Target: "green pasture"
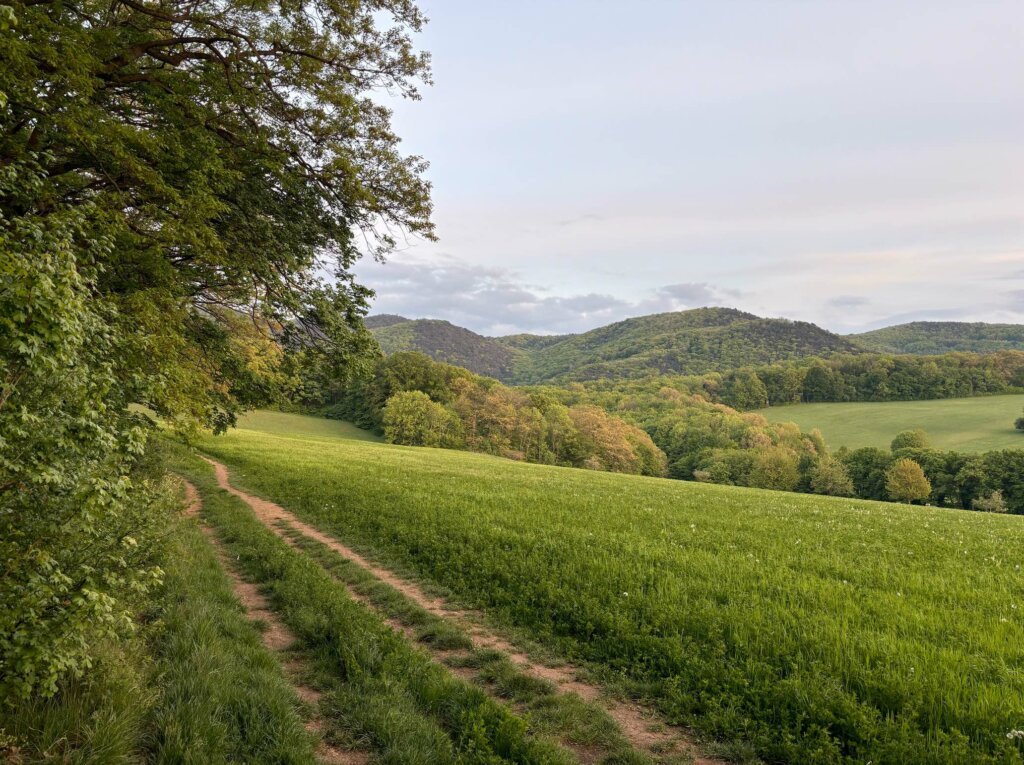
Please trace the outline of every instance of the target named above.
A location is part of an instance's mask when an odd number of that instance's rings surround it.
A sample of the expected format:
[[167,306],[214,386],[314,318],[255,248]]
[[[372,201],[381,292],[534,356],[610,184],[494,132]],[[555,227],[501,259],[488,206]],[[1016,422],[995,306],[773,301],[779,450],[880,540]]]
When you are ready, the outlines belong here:
[[511,629],[525,630],[552,649],[587,666],[616,687],[650,699],[668,718],[721,741],[746,742],[768,762],[1022,762],[1020,740],[1006,734],[1024,728],[1024,521],[1018,517],[699,484],[517,463],[484,455],[300,435],[313,425],[293,415],[275,415],[274,433],[249,427],[203,441],[201,448],[232,466],[234,481],[292,509],[306,520],[396,569],[443,588]]
[[933,447],[966,452],[981,452],[1009,448],[1024,448],[1024,432],[1015,430],[1014,422],[1022,413],[1024,394],[1015,394],[955,399],[896,402],[823,403],[797,404],[763,409],[758,412],[772,421],[797,423],[803,430],[819,428],[831,448],[875,446],[887,449],[893,437],[901,431],[922,428],[929,434]]

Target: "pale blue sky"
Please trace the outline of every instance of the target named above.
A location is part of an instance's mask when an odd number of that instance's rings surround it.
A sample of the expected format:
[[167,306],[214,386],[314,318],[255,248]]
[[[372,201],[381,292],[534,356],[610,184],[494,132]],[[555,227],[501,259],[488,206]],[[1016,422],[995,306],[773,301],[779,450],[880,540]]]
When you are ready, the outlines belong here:
[[363,262],[356,273],[380,294],[373,311],[447,319],[484,333],[578,331],[640,313],[710,304],[734,306],[760,314],[808,320],[841,332],[920,317],[1024,322],[1024,0],[899,1],[831,0],[551,1],[434,0],[420,3],[431,20],[420,42],[433,54],[435,83],[420,102],[398,105],[394,121],[407,149],[430,160],[439,243],[409,242],[383,266]]

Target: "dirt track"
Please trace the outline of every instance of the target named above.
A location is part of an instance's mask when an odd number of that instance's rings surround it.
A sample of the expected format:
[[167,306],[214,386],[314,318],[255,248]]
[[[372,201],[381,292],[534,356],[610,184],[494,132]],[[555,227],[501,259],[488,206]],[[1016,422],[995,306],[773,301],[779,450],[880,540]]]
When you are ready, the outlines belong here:
[[[248,620],[259,622],[266,627],[262,631],[263,643],[269,649],[280,655],[296,642],[296,637],[269,606],[268,602],[255,585],[242,579],[231,565],[223,547],[210,528],[199,521],[200,529],[215,548],[222,568],[231,580],[234,593],[245,609]],[[369,755],[363,752],[345,750],[332,746],[321,740],[316,751],[317,759],[325,765],[365,765],[369,760]],[[202,505],[202,501],[194,485],[183,479],[186,493],[186,515],[197,518]],[[298,697],[315,709],[322,695],[319,691],[292,679],[292,685]],[[307,730],[319,735],[323,726],[322,718],[315,716],[306,723]],[[293,678],[301,668],[292,659],[281,662],[292,671],[287,674]]]
[[454,622],[469,633],[475,648],[488,648],[501,651],[525,673],[552,682],[561,692],[578,694],[584,701],[600,703],[618,724],[626,738],[637,749],[650,753],[662,753],[673,750],[691,757],[696,765],[724,765],[725,761],[703,756],[685,730],[667,725],[651,710],[639,704],[625,702],[609,698],[599,686],[580,681],[577,677],[578,670],[571,666],[549,667],[536,662],[506,639],[487,628],[481,615],[467,610],[455,608],[442,599],[427,594],[418,586],[377,565],[340,542],[306,523],[280,505],[246,493],[231,485],[227,467],[217,461],[202,457],[214,467],[218,486],[248,503],[260,521],[286,541],[291,541],[274,522],[284,521],[306,536],[323,544],[361,567],[434,615]]

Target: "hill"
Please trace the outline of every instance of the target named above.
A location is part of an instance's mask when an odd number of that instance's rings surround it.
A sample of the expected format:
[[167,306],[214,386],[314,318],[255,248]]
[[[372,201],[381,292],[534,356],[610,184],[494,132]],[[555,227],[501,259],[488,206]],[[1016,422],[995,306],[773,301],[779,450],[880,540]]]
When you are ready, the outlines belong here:
[[839,352],[854,353],[861,349],[849,340],[806,322],[762,318],[732,308],[703,308],[632,318],[576,335],[546,336],[522,334],[490,339],[445,321],[427,320],[407,320],[391,315],[368,317],[367,324],[386,353],[408,350],[420,351],[436,359],[511,383],[532,384],[558,379],[583,381],[604,378],[634,378],[657,374],[696,374],[810,356],[827,356]]
[[633,318],[563,339],[551,344],[529,348],[525,359],[515,367],[514,382],[538,383],[556,379],[585,381],[602,378],[633,378],[656,374],[695,374],[809,356],[826,356],[839,352],[856,352],[858,347],[844,338],[808,323],[766,318],[728,308],[702,308]]
[[1024,350],[1024,325],[952,322],[935,322],[922,321],[903,324],[847,336],[849,340],[866,349],[877,352],[933,355],[957,351],[978,352],[988,352],[1004,350]]
[[804,432],[818,427],[830,448],[875,446],[886,449],[895,435],[904,430],[924,429],[929,435],[933,446],[937,448],[976,453],[999,449],[1024,448],[1024,434],[1012,426],[1024,406],[1024,394],[938,400],[912,401],[796,404],[762,409],[758,413],[775,422],[796,422]]
[[283,435],[278,421],[274,433],[242,429],[202,441],[201,448],[227,463],[244,487],[282,505],[312,527],[457,599],[464,606],[477,606],[498,629],[532,636],[557,656],[593,668],[597,677],[614,677],[622,694],[650,697],[665,721],[689,726],[706,737],[749,745],[749,751],[770,762],[1012,762],[1018,759],[1017,743],[1005,735],[1024,720],[1024,676],[1012,670],[1024,645],[1024,623],[1019,616],[1020,578],[1012,551],[1024,543],[1024,526],[1018,517],[670,481],[525,464],[462,452]]
[[370,316],[364,321],[386,354],[410,350],[422,352],[436,360],[462,367],[479,374],[500,379],[509,379],[521,353],[513,348],[446,321],[425,319],[411,320],[392,315]]

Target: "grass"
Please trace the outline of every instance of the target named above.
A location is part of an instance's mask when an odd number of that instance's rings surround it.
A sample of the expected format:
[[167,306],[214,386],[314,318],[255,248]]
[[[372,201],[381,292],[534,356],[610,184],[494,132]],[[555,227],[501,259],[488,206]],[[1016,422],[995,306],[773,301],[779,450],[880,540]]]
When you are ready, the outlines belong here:
[[1021,744],[1006,733],[1024,727],[1024,591],[1022,518],[696,484],[517,463],[474,454],[340,440],[308,439],[248,430],[206,440],[203,448],[235,467],[235,481],[282,504],[380,561],[446,588],[507,626],[527,630],[556,651],[649,695],[669,718],[719,740],[747,742],[767,760],[814,762],[1022,762]]
[[272,434],[299,435],[309,438],[339,438],[379,442],[384,440],[375,434],[357,427],[348,422],[318,417],[304,416],[269,410],[260,410],[244,414],[239,418],[238,429]]
[[194,523],[184,522],[169,550],[165,595],[158,615],[161,626],[154,646],[161,694],[152,714],[147,761],[155,763],[222,763],[233,762],[314,765],[313,744],[299,713],[300,704],[275,655],[263,645],[258,627],[247,618],[213,549]]
[[296,546],[384,613],[404,626],[415,630],[417,640],[439,651],[451,651],[444,661],[449,666],[476,670],[475,680],[495,695],[513,702],[530,716],[531,727],[574,745],[600,748],[614,765],[650,765],[651,760],[633,749],[614,721],[605,710],[574,695],[559,693],[552,683],[525,673],[502,652],[492,649],[472,649],[472,641],[464,629],[431,613],[354,563],[317,541],[307,537],[282,520],[278,524]]
[[798,423],[804,431],[819,427],[831,448],[875,446],[887,449],[893,437],[901,431],[922,428],[928,433],[934,447],[965,452],[979,452],[1010,448],[1024,448],[1024,433],[1014,429],[1014,421],[1020,416],[1024,407],[1024,395],[1018,394],[955,399],[898,402],[822,403],[792,405],[762,409],[758,413],[773,421]]
[[314,667],[312,679],[326,695],[320,704],[329,728],[329,740],[365,745],[375,753],[375,762],[408,765],[499,765],[506,762],[527,765],[556,765],[573,763],[571,756],[551,743],[528,734],[527,723],[488,697],[484,692],[455,677],[384,624],[381,619],[350,597],[345,587],[311,557],[292,548],[261,524],[239,499],[218,489],[209,465],[178,451],[177,465],[198,487],[204,499],[203,513],[249,580],[260,584],[273,608],[296,635]]

